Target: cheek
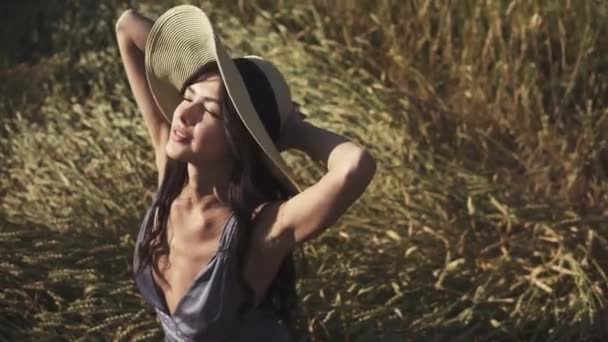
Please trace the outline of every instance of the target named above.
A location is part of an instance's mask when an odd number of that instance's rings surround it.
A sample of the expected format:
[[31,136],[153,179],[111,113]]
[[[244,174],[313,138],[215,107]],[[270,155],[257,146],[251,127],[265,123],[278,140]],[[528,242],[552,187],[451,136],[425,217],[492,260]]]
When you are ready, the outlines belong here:
[[195,128],[193,133],[195,138],[194,145],[194,150],[202,152],[206,154],[216,155],[223,154],[227,148],[227,144],[221,123],[215,123],[211,124],[199,123]]

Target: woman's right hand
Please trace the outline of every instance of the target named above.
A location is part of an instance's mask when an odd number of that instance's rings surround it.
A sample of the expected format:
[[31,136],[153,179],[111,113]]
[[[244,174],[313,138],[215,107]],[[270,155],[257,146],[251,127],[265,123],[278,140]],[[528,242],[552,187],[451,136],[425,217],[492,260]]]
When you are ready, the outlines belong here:
[[144,51],[147,37],[154,22],[150,19],[140,14],[135,9],[126,9],[119,17],[116,23],[116,28],[115,26],[116,34],[118,39],[129,39],[139,50]]

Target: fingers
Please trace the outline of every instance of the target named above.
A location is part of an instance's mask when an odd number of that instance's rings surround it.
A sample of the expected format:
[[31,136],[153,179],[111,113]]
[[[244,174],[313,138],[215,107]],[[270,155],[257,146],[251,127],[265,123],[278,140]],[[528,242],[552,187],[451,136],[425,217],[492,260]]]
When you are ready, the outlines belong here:
[[297,115],[301,118],[304,119],[308,117],[307,115],[301,112],[300,108],[301,106],[299,102],[293,101],[292,101],[295,114],[299,114]]

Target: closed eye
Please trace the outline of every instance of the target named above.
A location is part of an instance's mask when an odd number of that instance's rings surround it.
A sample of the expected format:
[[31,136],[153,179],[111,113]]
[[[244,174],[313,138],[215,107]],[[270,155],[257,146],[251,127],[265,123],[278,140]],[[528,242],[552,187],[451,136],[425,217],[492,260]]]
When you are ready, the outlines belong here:
[[[220,117],[218,116],[220,115],[215,112],[208,109],[204,104],[205,103],[200,103],[200,107],[202,108],[203,112],[207,112],[211,114],[211,115],[215,117]],[[192,101],[194,100],[184,95],[182,98],[183,98],[183,100],[190,102],[194,102]]]

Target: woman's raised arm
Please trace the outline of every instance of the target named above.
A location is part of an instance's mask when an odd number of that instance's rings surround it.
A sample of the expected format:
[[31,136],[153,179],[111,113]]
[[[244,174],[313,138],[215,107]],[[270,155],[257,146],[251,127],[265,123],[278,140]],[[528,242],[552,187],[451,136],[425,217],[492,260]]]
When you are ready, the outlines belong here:
[[129,84],[137,105],[143,116],[155,152],[156,162],[160,184],[166,161],[165,147],[170,131],[170,124],[161,113],[153,98],[146,80],[145,71],[145,56],[144,51],[147,37],[153,24],[153,21],[131,9],[128,9],[120,15],[116,23],[116,34],[118,46]]
[[283,253],[288,253],[296,246],[321,234],[327,227],[332,226],[363,193],[371,181],[376,171],[376,161],[369,151],[338,133],[316,126],[299,116],[293,115],[280,139],[281,150],[294,149],[304,151],[311,159],[322,162],[328,167],[328,172],[316,183],[286,201],[279,201],[279,208],[275,210],[276,224],[269,230],[268,237],[276,239]]

